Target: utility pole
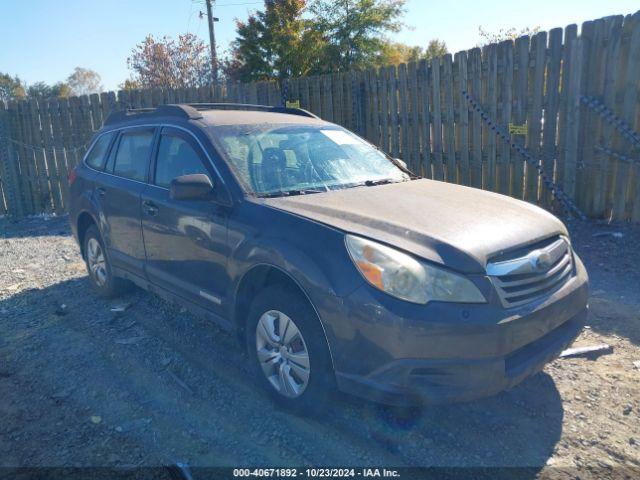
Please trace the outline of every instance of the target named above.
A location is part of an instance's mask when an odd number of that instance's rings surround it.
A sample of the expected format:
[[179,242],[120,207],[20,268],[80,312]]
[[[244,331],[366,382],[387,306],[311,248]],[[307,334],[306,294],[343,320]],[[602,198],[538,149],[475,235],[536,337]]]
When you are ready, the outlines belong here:
[[214,27],[214,23],[220,19],[213,17],[213,12],[212,3],[216,0],[206,0],[208,22],[210,42],[211,56],[211,61],[213,81],[216,82],[218,78],[218,66],[216,48],[216,44]]

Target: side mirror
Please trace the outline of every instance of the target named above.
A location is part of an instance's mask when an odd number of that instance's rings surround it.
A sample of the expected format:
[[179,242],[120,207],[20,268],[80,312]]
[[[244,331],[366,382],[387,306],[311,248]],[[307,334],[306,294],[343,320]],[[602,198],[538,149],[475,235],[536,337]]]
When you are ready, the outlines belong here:
[[205,200],[213,197],[213,185],[209,177],[204,174],[192,174],[190,175],[185,175],[174,178],[170,184],[170,199],[175,200]]
[[406,162],[398,158],[394,158],[394,161],[403,168],[406,169],[408,169],[407,164]]

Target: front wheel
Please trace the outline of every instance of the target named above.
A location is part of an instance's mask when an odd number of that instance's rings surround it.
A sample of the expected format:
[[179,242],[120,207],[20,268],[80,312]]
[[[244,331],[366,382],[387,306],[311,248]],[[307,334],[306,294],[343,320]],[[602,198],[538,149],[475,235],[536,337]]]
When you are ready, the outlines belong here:
[[303,295],[281,286],[270,287],[259,293],[253,301],[248,315],[246,329],[247,347],[254,372],[260,383],[277,403],[289,410],[304,414],[314,414],[323,410],[329,397],[333,391],[334,377],[330,356],[324,333],[316,313]]

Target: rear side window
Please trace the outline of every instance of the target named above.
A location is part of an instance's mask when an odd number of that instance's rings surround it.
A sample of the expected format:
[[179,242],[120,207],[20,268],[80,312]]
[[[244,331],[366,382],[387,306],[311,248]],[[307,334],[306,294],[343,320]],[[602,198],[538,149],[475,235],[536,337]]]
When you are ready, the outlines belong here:
[[135,180],[142,181],[146,180],[146,174],[154,135],[152,130],[147,131],[138,131],[123,133],[121,136],[115,158],[113,173],[116,175]]
[[89,152],[86,157],[86,161],[87,165],[95,169],[101,169],[103,164],[104,158],[113,137],[113,133],[106,133],[99,137]]
[[179,176],[191,174],[205,174],[210,177],[209,173],[205,167],[199,155],[189,143],[181,137],[167,134],[161,136],[157,157],[155,179],[155,184],[164,187],[169,187],[170,181]]

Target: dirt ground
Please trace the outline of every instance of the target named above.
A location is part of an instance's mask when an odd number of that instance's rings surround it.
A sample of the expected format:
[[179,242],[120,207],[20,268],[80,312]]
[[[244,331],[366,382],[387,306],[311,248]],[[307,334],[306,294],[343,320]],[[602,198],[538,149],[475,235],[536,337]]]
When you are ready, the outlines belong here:
[[[595,358],[560,358],[520,385],[495,397],[465,404],[426,408],[402,419],[380,406],[337,394],[328,416],[321,419],[300,418],[280,411],[247,379],[245,358],[232,336],[150,294],[138,290],[117,301],[103,301],[91,291],[82,261],[64,218],[30,218],[19,222],[0,220],[0,466],[157,466],[181,461],[193,466],[483,466],[531,467],[526,476],[621,478],[640,475],[640,362],[640,326],[640,227],[591,223],[570,224],[573,241],[592,278],[591,319],[575,345],[610,344],[614,352]],[[129,305],[125,312],[112,312],[112,306]]]

